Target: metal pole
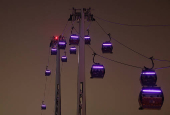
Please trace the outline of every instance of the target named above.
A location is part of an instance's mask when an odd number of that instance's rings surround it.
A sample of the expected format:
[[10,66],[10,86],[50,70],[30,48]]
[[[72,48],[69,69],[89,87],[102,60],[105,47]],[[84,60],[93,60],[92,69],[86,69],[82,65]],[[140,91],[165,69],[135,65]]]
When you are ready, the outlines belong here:
[[78,73],[77,88],[77,97],[78,95],[77,100],[78,98],[77,103],[77,115],[86,115],[86,95],[85,80],[85,44],[83,38],[84,40],[84,12],[82,8],[81,10],[81,16],[79,24],[79,39],[80,39],[79,43],[79,47],[78,62]]
[[61,115],[61,91],[60,76],[60,50],[57,45],[57,49],[56,62],[56,81],[55,85],[56,83],[55,90],[55,114],[53,115]]

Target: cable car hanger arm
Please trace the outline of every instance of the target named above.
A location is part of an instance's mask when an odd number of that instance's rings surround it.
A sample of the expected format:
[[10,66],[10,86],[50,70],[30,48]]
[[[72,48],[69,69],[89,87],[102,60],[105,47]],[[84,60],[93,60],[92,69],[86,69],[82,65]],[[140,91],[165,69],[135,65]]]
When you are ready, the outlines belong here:
[[149,58],[152,62],[152,67],[150,68],[148,68],[144,66],[145,69],[153,69],[154,67],[153,56]]
[[92,55],[94,55],[93,58],[93,62],[95,65],[94,58],[96,54],[94,51]]
[[111,38],[110,33],[106,35],[110,36],[108,37],[110,38],[109,43],[111,40]]

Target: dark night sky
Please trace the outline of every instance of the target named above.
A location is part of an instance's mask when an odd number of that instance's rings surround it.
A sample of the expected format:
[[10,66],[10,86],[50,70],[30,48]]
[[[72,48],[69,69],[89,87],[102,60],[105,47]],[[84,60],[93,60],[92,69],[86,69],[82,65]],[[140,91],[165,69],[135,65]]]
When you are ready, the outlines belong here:
[[[55,0],[7,0],[9,1],[2,0],[0,3],[0,49],[1,53],[0,60],[0,71],[1,75],[0,80],[0,115],[40,115],[41,112],[40,107],[43,96],[45,80],[44,71],[47,64],[50,36],[63,34],[62,32],[71,12],[72,7],[79,8],[87,8],[91,7],[93,9],[92,14],[108,20],[121,23],[136,24],[170,24],[170,18],[169,14],[170,10],[170,0],[133,0],[135,1],[109,0],[94,1],[88,0],[84,1],[77,0],[63,1]],[[165,99],[162,109],[159,111],[139,111],[138,96],[142,87],[139,80],[141,69],[138,69],[122,65],[106,60],[96,56],[95,61],[103,64],[106,69],[106,73],[104,79],[90,79],[90,70],[92,63],[92,52],[86,45],[86,76],[86,83],[87,115],[170,115],[170,68],[168,69],[157,70],[158,80],[157,85],[161,87],[164,93]],[[153,56],[157,58],[170,60],[169,46],[170,27],[130,27],[111,24],[97,19],[97,20],[110,35],[135,50],[149,57]],[[63,64],[61,75],[62,115],[76,115],[77,87],[77,56],[67,53],[68,58],[68,62]],[[150,67],[152,62],[130,51],[112,40],[113,46],[114,44],[113,54],[104,54],[104,56],[115,60],[134,65],[143,67],[144,66]],[[55,73],[55,69],[56,65],[55,60],[55,56],[50,56],[50,62],[49,69],[51,69],[52,74],[48,79],[46,97],[45,102],[47,106],[47,110],[43,112],[43,115],[53,115],[54,107]],[[93,22],[90,27],[90,34],[92,39],[91,46],[97,53],[101,54],[101,46],[103,42],[109,40],[108,36],[103,32],[96,22]],[[155,61],[155,67],[169,66],[170,63]],[[70,22],[67,26],[68,30],[65,34],[68,40],[70,33]],[[66,50],[68,53],[70,47],[68,44]],[[89,23],[85,22],[85,27],[87,27]],[[78,22],[75,26],[78,31]],[[60,55],[64,55],[63,50]]]

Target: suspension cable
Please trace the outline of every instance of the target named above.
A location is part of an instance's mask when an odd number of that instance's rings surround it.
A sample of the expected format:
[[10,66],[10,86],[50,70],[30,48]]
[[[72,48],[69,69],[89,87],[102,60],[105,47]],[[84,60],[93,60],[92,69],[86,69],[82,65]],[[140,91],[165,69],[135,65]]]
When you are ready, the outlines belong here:
[[159,61],[170,62],[169,60],[165,60],[157,59],[153,58],[153,60]]
[[91,21],[87,28],[86,30],[88,30],[90,27],[91,25]]
[[132,67],[143,69],[142,67],[135,66],[128,64],[117,61],[116,61],[112,59],[107,58],[98,54],[95,54],[98,56],[111,61],[121,64]]
[[[150,59],[148,57],[130,48],[117,40],[111,37],[112,39],[121,45],[134,52],[138,54],[139,55],[143,56],[145,58]],[[97,23],[106,34],[109,35],[107,33],[100,24],[96,21]]]
[[46,77],[45,86],[44,92],[44,96],[43,101],[45,101],[45,98],[46,94],[45,96],[46,90],[47,79],[47,75]]
[[163,69],[170,68],[170,66],[167,66],[167,67],[155,68],[155,70],[159,69]]
[[163,26],[161,27],[166,27],[170,26],[170,25],[137,25],[125,24],[114,22],[103,19],[96,16],[93,16],[103,21],[115,24],[123,26],[129,26],[142,27],[158,27]]
[[50,84],[49,88],[50,88],[48,91],[46,98],[47,100],[50,92],[51,87],[50,89],[51,86],[52,76],[50,76],[50,80],[49,84]]
[[50,48],[49,46],[48,58],[47,66],[49,66],[50,60]]
[[[138,68],[142,69],[142,67],[139,67],[131,65],[121,62],[120,62],[107,58],[96,53],[96,55],[97,55],[103,58],[107,59],[111,61],[113,61],[117,63],[129,66]],[[94,52],[95,52],[92,47],[91,47],[88,45],[90,49]],[[84,38],[80,36],[80,38],[84,40]],[[77,33],[78,33],[76,29],[74,28]]]
[[[96,55],[98,55],[98,56],[106,59],[120,64],[126,65],[132,67],[143,69],[142,67],[134,66],[134,65],[126,64],[127,63],[119,62],[119,61],[116,61],[112,59],[107,58],[96,53]],[[126,46],[127,46],[116,40],[116,39],[113,40],[117,41],[119,43],[125,47],[142,56],[148,59],[150,59],[150,58],[148,58],[147,56],[143,55],[138,52]],[[167,62],[170,62],[170,61],[166,60],[155,59],[154,57],[153,60],[159,60],[159,61],[167,61]],[[164,69],[164,68],[169,68],[170,66],[167,67],[162,67],[162,68],[155,68],[155,69]],[[95,52],[93,49],[90,45],[88,45],[89,47],[92,50],[92,52]],[[76,30],[76,28],[74,28],[78,35],[79,34],[78,31]],[[103,30],[108,35],[104,29],[99,25]],[[82,37],[80,36],[80,38],[84,40],[84,37]],[[96,22],[99,24],[97,21]],[[73,22],[72,25],[73,25]],[[113,38],[112,39],[113,39]]]
[[62,33],[62,37],[66,29],[68,22],[67,20],[67,22],[64,29]]
[[[151,59],[150,58],[132,49],[120,42],[114,38],[111,37],[112,39],[121,45],[132,51],[141,56],[147,59]],[[153,58],[153,60],[159,61],[163,61],[170,62],[169,60],[164,60]],[[96,21],[97,23],[101,28],[104,32],[105,33],[108,35],[107,33],[100,24]]]

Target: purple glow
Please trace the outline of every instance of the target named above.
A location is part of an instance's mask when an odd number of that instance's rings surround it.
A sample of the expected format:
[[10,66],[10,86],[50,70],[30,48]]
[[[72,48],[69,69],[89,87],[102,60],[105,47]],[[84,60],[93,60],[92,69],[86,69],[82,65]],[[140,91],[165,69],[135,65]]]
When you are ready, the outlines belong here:
[[48,73],[50,73],[50,71],[48,70],[45,71]]
[[71,38],[78,38],[78,36],[71,36]]
[[75,48],[69,48],[72,49],[77,49]]
[[57,49],[50,49],[53,51],[57,51]]
[[61,57],[65,59],[68,57]]
[[141,74],[152,74],[150,75],[155,74],[157,73],[154,72],[145,72]]
[[90,37],[84,37],[85,39],[87,39],[85,38],[90,39]]
[[65,42],[59,42],[59,44],[65,44]]
[[161,90],[141,90],[144,92],[161,92]]
[[113,44],[111,44],[104,44],[102,45],[109,46]]
[[93,68],[105,68],[102,66],[93,66]]
[[42,105],[42,107],[46,107],[46,105]]

